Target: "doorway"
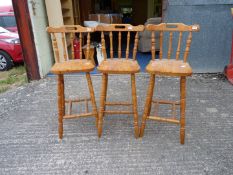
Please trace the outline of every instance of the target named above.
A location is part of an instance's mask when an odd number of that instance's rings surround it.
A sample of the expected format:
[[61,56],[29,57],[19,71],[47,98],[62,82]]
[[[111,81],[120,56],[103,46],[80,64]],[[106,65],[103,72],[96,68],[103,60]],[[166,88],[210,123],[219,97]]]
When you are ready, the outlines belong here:
[[79,23],[83,25],[84,21],[89,20],[90,14],[121,14],[122,19],[122,23],[129,23],[133,25],[135,25],[144,24],[147,20],[149,18],[158,17],[162,17],[162,1],[164,0],[144,0],[146,1],[138,0],[86,0],[85,2],[81,1],[80,0],[78,4],[75,0],[73,0],[73,6],[74,16],[80,16]]

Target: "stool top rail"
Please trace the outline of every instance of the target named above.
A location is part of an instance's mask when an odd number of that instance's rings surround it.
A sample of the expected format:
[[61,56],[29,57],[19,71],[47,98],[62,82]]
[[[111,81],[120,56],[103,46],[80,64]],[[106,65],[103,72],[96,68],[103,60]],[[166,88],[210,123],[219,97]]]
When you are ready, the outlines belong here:
[[152,60],[156,59],[155,58],[156,41],[157,42],[155,38],[155,32],[159,32],[159,59],[162,59],[163,57],[163,50],[164,34],[165,32],[169,32],[168,42],[168,46],[167,59],[170,59],[172,54],[173,48],[174,47],[173,44],[174,35],[172,35],[176,32],[179,32],[178,43],[177,42],[176,54],[175,59],[178,60],[180,59],[181,47],[183,34],[184,32],[188,32],[189,33],[186,41],[186,45],[183,58],[184,62],[186,62],[189,54],[190,47],[192,40],[192,32],[196,32],[200,31],[200,27],[198,24],[190,25],[186,25],[182,23],[161,23],[157,25],[149,24],[145,26],[145,30],[151,31],[151,46]]
[[47,27],[47,32],[50,33],[81,33],[94,32],[95,30],[95,28],[89,27],[85,27],[78,25],[63,25],[65,26],[53,27]]
[[[71,59],[75,59],[74,46],[75,48],[74,41],[75,39],[79,39],[79,57],[81,60],[83,55],[82,50],[82,46],[84,42],[84,34],[87,34],[86,45],[87,43],[86,50],[87,54],[86,55],[87,59],[89,59],[90,45],[90,33],[95,31],[95,28],[88,27],[84,27],[79,25],[63,25],[65,26],[53,27],[47,27],[47,32],[51,34],[52,38],[53,50],[54,50],[55,60],[57,62],[67,61]],[[70,55],[68,54],[71,53]]]
[[166,31],[187,32],[196,32],[200,31],[200,26],[198,24],[190,25],[186,25],[182,23],[161,23],[157,25],[149,24],[145,26],[145,29],[151,31]]
[[126,53],[125,58],[128,59],[129,57],[130,48],[130,44],[131,32],[136,32],[134,39],[133,55],[133,59],[136,59],[136,56],[138,44],[138,38],[139,40],[138,32],[140,32],[144,30],[144,26],[143,25],[133,26],[129,24],[111,24],[109,25],[100,25],[96,26],[95,30],[101,32],[101,38],[102,50],[104,57],[105,61],[107,58],[105,37],[105,35],[109,35],[110,45],[110,57],[112,60],[114,56],[113,38],[113,32],[118,32],[118,37],[117,35],[118,41],[118,58],[122,58],[122,32],[127,32],[127,37],[125,53]]

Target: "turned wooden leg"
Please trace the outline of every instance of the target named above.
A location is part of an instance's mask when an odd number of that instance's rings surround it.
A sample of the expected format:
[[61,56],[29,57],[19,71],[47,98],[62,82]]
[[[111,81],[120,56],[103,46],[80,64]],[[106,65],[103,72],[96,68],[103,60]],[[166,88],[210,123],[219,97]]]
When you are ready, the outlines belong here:
[[64,86],[64,78],[63,74],[59,74],[57,78],[57,82],[58,84],[57,88],[58,98],[58,128],[59,138],[62,139],[63,135],[63,117],[65,113],[65,103]]
[[[89,89],[90,95],[92,106],[92,111],[94,114],[96,118],[96,126],[98,129],[98,114],[95,98],[94,91],[91,78],[89,71],[87,74],[86,72],[86,78],[88,83],[88,87]],[[88,105],[87,106],[88,108]]]
[[153,95],[155,80],[155,75],[153,74],[151,74],[150,78],[149,87],[148,87],[146,100],[144,108],[144,112],[143,114],[141,127],[140,132],[140,137],[143,137],[144,133],[145,126],[146,124],[146,120],[149,114],[150,114],[151,106]]
[[185,140],[185,116],[186,100],[186,77],[181,77],[180,82],[180,143],[183,144],[184,144]]
[[104,73],[102,76],[102,85],[101,89],[100,102],[99,116],[98,129],[98,136],[101,137],[102,133],[103,118],[105,106],[106,93],[107,89],[106,90],[107,86],[106,84],[107,82],[107,77],[108,75]]
[[[106,107],[105,103],[106,104],[107,95],[108,83],[108,74],[106,74],[106,77],[105,90],[106,88],[105,93],[104,106],[104,112],[106,108]],[[102,115],[105,116],[105,114]]]
[[133,109],[134,117],[134,124],[135,138],[138,138],[139,137],[139,133],[138,120],[138,115],[137,106],[137,102],[136,87],[135,74],[131,74],[131,80],[132,96]]

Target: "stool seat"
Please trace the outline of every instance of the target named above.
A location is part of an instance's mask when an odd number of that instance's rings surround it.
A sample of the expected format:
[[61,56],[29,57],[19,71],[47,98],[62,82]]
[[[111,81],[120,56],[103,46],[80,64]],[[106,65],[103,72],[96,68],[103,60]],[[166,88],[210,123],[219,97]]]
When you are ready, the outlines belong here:
[[95,66],[91,60],[83,59],[77,59],[75,60],[71,60],[63,62],[55,63],[53,67],[51,68],[51,72],[55,74],[71,73],[82,72],[89,72],[94,70]]
[[103,73],[114,74],[125,74],[138,73],[140,71],[140,67],[137,61],[138,60],[129,59],[125,59],[123,58],[119,59],[113,58],[115,59],[107,59],[101,62],[97,69],[101,72]]
[[149,64],[147,65],[146,70],[148,73],[155,74],[163,75],[174,76],[188,76],[192,75],[192,69],[189,63],[185,62],[182,60],[167,59],[163,59],[159,60],[158,59],[154,60],[151,60]]

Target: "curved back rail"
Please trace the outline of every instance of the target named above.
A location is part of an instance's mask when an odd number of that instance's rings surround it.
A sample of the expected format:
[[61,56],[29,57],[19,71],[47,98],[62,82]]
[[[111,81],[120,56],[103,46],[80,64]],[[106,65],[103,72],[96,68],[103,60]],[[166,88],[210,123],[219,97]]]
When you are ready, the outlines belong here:
[[196,24],[194,25],[186,25],[182,23],[162,23],[157,25],[150,24],[146,25],[145,29],[149,31],[151,31],[151,47],[152,59],[155,59],[155,50],[156,42],[157,42],[155,38],[155,32],[159,32],[159,59],[162,59],[163,55],[163,50],[164,34],[165,32],[169,32],[168,50],[167,57],[169,59],[171,58],[173,46],[172,45],[174,37],[173,38],[175,32],[178,32],[179,34],[177,47],[176,52],[176,60],[180,59],[181,47],[182,39],[184,31],[189,33],[186,41],[186,45],[183,58],[184,62],[186,62],[188,57],[189,52],[192,39],[192,32],[197,32],[200,30],[200,26]]
[[112,24],[108,25],[99,25],[94,29],[97,31],[101,32],[101,38],[102,50],[104,57],[105,61],[107,59],[106,46],[105,38],[105,34],[107,34],[109,36],[110,44],[110,57],[112,60],[114,56],[113,41],[113,32],[118,32],[118,58],[122,58],[122,32],[126,32],[127,33],[126,52],[125,50],[126,55],[126,59],[130,58],[129,57],[130,48],[130,44],[131,32],[136,32],[134,39],[133,58],[134,59],[136,59],[136,56],[138,44],[138,37],[139,39],[138,33],[143,31],[144,30],[144,26],[143,25],[133,26],[129,24]]

